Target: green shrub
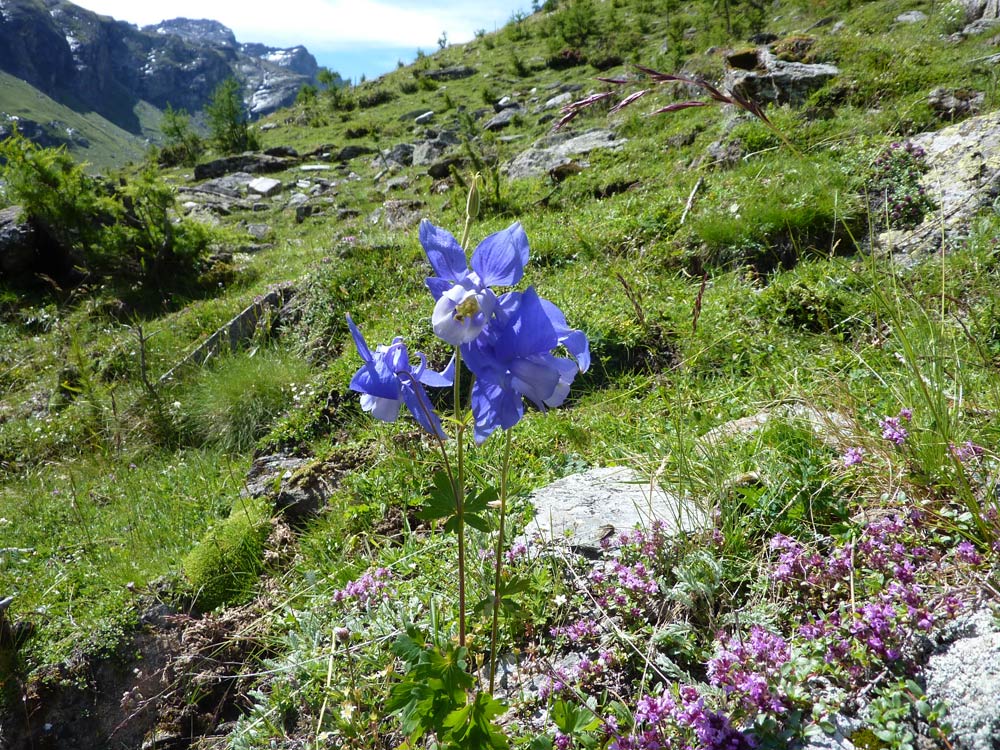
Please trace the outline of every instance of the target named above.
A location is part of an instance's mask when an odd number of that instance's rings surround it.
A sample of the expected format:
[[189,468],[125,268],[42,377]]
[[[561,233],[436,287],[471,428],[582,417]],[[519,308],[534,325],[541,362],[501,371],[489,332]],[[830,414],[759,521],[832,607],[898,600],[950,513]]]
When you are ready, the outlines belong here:
[[866,183],[870,212],[876,226],[883,228],[906,228],[919,225],[926,214],[935,207],[920,182],[920,178],[927,170],[924,160],[924,149],[909,142],[903,143],[893,143],[878,155],[871,166]]
[[557,46],[580,47],[600,31],[600,25],[593,0],[573,0],[566,7],[552,15],[549,24],[550,38]]
[[194,271],[211,239],[208,228],[189,222],[177,222],[173,211],[175,200],[172,190],[158,178],[154,168],[150,167],[128,182],[122,178],[116,186],[89,176],[64,149],[43,149],[16,132],[0,144],[0,177],[6,182],[8,195],[50,239],[89,271],[108,274],[118,279],[151,278],[158,282]]
[[258,498],[253,500],[238,500],[227,519],[209,530],[195,547],[188,553],[183,562],[183,570],[194,590],[198,608],[206,612],[223,604],[240,602],[248,596],[263,567],[264,546],[269,531],[270,505],[266,500]]
[[387,89],[377,89],[368,93],[358,96],[357,100],[359,108],[368,109],[390,102],[398,96],[395,93]]
[[762,316],[772,317],[781,325],[814,333],[827,333],[847,340],[852,334],[850,322],[858,312],[863,292],[857,276],[842,266],[817,260],[810,263],[801,264],[787,273],[776,275],[756,299],[756,306]]
[[240,85],[235,78],[228,78],[214,90],[210,104],[206,107],[205,111],[214,146],[219,151],[224,154],[240,153],[249,150],[257,150],[260,145],[257,135],[249,129],[248,117],[240,91]]
[[164,145],[159,154],[159,163],[164,166],[173,166],[180,165],[193,166],[205,150],[205,144],[201,137],[192,129],[189,113],[182,109],[174,110],[168,103],[163,115],[160,128],[164,138]]

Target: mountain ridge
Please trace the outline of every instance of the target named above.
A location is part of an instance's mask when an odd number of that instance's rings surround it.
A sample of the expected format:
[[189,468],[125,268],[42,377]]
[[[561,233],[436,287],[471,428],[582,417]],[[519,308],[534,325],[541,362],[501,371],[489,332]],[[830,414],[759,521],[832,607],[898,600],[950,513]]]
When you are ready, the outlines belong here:
[[[94,112],[130,135],[158,141],[157,117],[148,109],[163,110],[167,105],[197,114],[207,105],[216,86],[233,76],[243,85],[243,97],[251,117],[260,117],[292,103],[302,86],[315,83],[319,65],[306,47],[277,48],[255,42],[239,43],[231,30],[214,20],[174,18],[143,28],[92,12],[64,0],[6,0],[0,4],[0,71],[24,81],[46,96],[79,113]],[[57,128],[46,128],[49,140],[77,150],[79,143],[62,137]],[[30,109],[20,117],[45,122],[31,114]],[[4,112],[0,118],[10,120],[11,112]]]

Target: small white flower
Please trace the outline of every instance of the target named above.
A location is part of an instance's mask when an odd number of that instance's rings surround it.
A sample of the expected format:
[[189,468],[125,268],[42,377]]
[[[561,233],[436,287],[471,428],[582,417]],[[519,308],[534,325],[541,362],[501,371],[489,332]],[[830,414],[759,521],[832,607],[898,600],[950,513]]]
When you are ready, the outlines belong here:
[[565,595],[560,594],[555,597],[553,601],[556,606],[562,606],[566,604],[568,600]]

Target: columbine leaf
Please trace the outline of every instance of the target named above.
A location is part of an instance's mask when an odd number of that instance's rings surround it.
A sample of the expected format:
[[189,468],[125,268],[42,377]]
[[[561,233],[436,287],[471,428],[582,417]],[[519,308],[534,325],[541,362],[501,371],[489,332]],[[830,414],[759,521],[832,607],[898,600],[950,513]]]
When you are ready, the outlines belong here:
[[474,513],[465,513],[465,521],[466,525],[484,533],[488,533],[490,529],[490,526],[487,520],[483,517]]
[[420,519],[431,521],[453,516],[455,512],[454,496],[451,484],[446,473],[438,471],[433,478],[434,485],[423,508],[417,515]]
[[392,653],[410,665],[414,665],[420,662],[424,654],[425,642],[421,637],[419,633],[413,632],[408,632],[407,634],[401,635],[394,641],[391,647]]
[[465,692],[472,689],[475,679],[465,671],[467,667],[466,661],[467,649],[463,648],[448,648],[443,652],[436,648],[430,651],[428,662],[428,673],[435,678],[440,680],[444,688],[452,697],[456,703],[463,701]]
[[553,721],[563,734],[574,735],[597,728],[600,722],[592,711],[585,706],[576,705],[560,699],[552,707],[551,714]]
[[454,747],[466,750],[506,750],[509,746],[509,740],[500,728],[491,721],[506,710],[505,705],[487,693],[478,693],[473,701],[465,707],[452,712],[443,722],[447,730],[448,738]]
[[488,487],[478,494],[470,494],[465,503],[464,510],[471,513],[483,513],[489,508],[491,503],[495,502],[498,498],[498,493],[493,487]]

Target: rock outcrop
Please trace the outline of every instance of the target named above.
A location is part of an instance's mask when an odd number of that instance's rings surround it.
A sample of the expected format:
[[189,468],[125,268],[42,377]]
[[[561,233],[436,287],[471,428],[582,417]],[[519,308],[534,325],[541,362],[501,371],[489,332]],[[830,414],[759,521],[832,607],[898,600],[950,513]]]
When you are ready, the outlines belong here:
[[[752,69],[734,68],[727,71],[724,84],[727,89],[741,94],[759,103],[789,104],[793,106],[802,106],[812,92],[820,88],[840,73],[836,66],[828,64],[810,64],[779,59],[766,46],[756,49],[756,64]],[[746,62],[742,62],[747,67],[751,67]]]
[[981,610],[957,623],[951,634],[953,640],[930,658],[926,668],[927,694],[932,701],[944,701],[949,709],[947,719],[953,731],[951,738],[955,747],[967,750],[992,750],[1000,745],[1000,713],[996,710],[1000,702],[1000,631],[992,614],[987,610]]
[[565,133],[560,133],[541,139],[529,149],[521,153],[503,168],[511,180],[544,175],[553,170],[571,163],[575,156],[586,154],[599,149],[619,150],[627,140],[618,138],[609,130],[592,130],[575,136]]
[[1000,111],[965,120],[938,131],[919,134],[910,139],[911,143],[923,149],[928,170],[919,181],[937,209],[927,214],[923,222],[913,229],[887,231],[876,238],[875,245],[899,254],[904,257],[940,247],[943,235],[947,241],[961,233],[981,207],[992,204],[1000,193]]
[[525,533],[530,536],[538,535],[545,541],[565,542],[581,551],[595,553],[599,550],[602,539],[628,532],[637,527],[647,528],[655,521],[663,522],[672,533],[704,529],[708,521],[706,512],[690,500],[668,494],[656,483],[626,467],[596,468],[558,480],[532,494],[529,500],[535,509],[534,520],[528,523]]

